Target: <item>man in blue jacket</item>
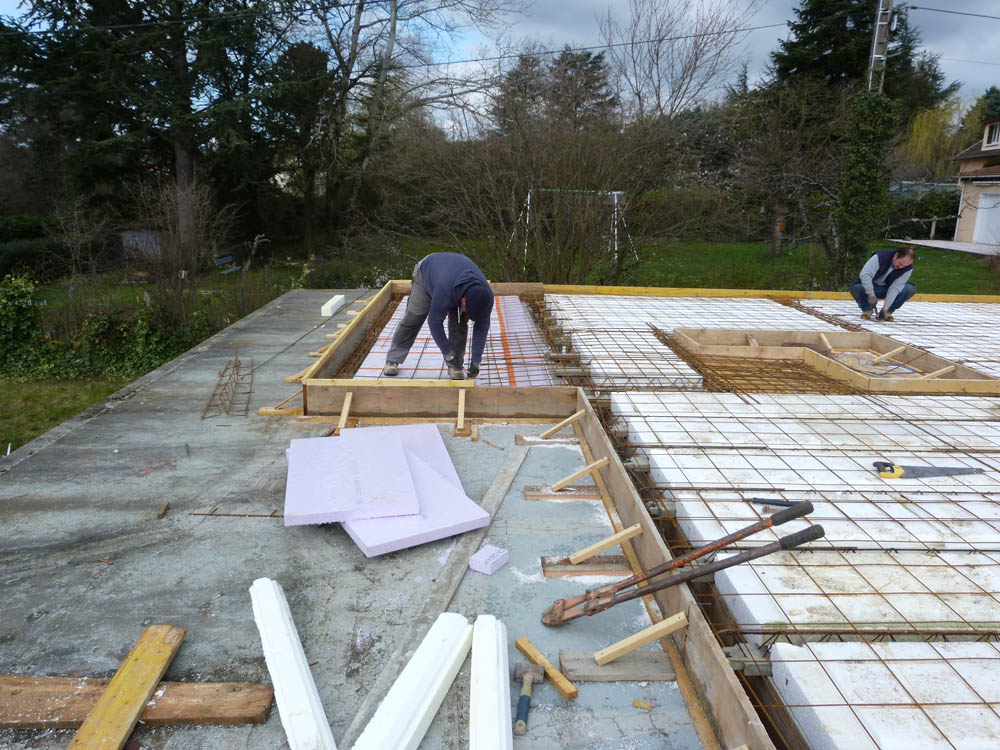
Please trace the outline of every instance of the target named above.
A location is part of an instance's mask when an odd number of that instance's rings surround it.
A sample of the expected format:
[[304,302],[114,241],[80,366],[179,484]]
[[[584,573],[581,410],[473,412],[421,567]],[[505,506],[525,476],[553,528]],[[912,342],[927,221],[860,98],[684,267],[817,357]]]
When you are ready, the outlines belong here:
[[[468,378],[475,378],[479,372],[494,304],[494,295],[485,276],[475,263],[463,255],[455,253],[432,253],[415,264],[411,289],[404,317],[395,332],[383,372],[384,376],[396,376],[425,320],[427,320],[432,335],[445,360],[451,380],[466,379],[463,371],[469,319],[474,323],[471,355],[468,370]],[[444,320],[447,316],[449,334],[445,335]]]
[[893,313],[915,294],[916,286],[908,281],[913,271],[915,256],[912,246],[895,250],[889,249],[876,252],[863,266],[858,277],[850,288],[850,292],[862,311],[861,317],[866,320],[871,319],[878,299],[884,299],[884,304],[878,315],[879,320],[889,322],[894,320]]

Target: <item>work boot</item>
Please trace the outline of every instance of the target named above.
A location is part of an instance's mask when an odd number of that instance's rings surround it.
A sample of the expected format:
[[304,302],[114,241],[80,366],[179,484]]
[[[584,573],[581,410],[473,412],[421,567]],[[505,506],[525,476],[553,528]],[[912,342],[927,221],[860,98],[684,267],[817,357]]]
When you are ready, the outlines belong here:
[[450,379],[455,380],[464,380],[465,376],[464,372],[461,366],[449,364],[448,367],[448,371]]
[[879,321],[888,322],[893,322],[894,318],[891,313],[883,309],[879,314],[878,319]]
[[391,362],[387,362],[382,372],[383,376],[394,377],[398,375],[399,369],[399,364]]
[[862,312],[861,319],[866,320],[871,320],[874,312],[874,308],[869,310]]

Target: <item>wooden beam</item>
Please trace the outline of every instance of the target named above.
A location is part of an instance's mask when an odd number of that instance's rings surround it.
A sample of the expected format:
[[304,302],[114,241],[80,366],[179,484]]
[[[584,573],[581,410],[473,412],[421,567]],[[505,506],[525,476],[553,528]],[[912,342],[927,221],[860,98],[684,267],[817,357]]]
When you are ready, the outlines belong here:
[[358,388],[422,388],[471,389],[475,387],[475,380],[404,379],[394,380],[390,383],[376,378],[339,378],[337,379],[310,379],[307,383],[311,386],[343,387]]
[[165,625],[153,625],[147,627],[124,661],[120,666],[68,745],[69,750],[104,748],[120,750],[126,743],[154,691],[185,637],[186,629]]
[[[260,724],[266,721],[273,699],[273,689],[269,686],[246,683],[194,683],[160,682],[156,687],[156,698],[145,705],[139,719],[144,725],[157,726],[190,724],[214,725]],[[0,729],[74,729],[82,724],[110,683],[108,679],[18,676],[0,675]]]
[[601,468],[608,465],[608,459],[605,457],[586,466],[552,485],[552,491],[556,492],[572,484],[572,483],[586,475],[597,472]]
[[585,411],[581,410],[574,413],[574,414],[541,433],[538,437],[543,440],[551,437],[564,428],[572,424],[579,419],[585,414]]
[[460,433],[464,431],[465,417],[466,391],[466,389],[459,390],[457,419],[456,422],[456,431],[460,432]]
[[348,420],[353,393],[352,391],[348,391],[345,395],[343,405],[338,422],[335,434],[339,435],[341,430],[345,428]]
[[622,656],[662,638],[686,626],[688,620],[682,611],[633,635],[594,653],[594,660],[599,665],[606,665]]
[[578,690],[575,685],[567,679],[563,673],[558,669],[524,636],[515,640],[515,646],[529,661],[544,668],[546,676],[553,685],[566,700],[574,700],[578,695]]
[[560,652],[559,659],[561,668],[566,677],[577,682],[660,681],[674,681],[676,677],[668,655],[661,651],[644,651],[624,655],[612,663],[605,665],[596,665],[592,652]]
[[642,528],[640,524],[635,524],[569,556],[569,561],[574,564],[584,561],[614,546],[619,545],[628,540],[643,533]]
[[905,351],[908,347],[905,345],[901,345],[870,360],[869,364],[873,364],[895,356]]
[[834,347],[826,336],[823,332],[819,332],[819,337],[824,346],[829,350],[833,351]]
[[957,369],[957,365],[950,365],[926,374],[917,378],[917,380],[929,380],[951,372]]

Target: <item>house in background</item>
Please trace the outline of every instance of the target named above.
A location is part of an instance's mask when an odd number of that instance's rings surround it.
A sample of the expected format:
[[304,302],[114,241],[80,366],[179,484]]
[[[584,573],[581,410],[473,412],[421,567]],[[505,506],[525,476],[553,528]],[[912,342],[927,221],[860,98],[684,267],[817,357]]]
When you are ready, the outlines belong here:
[[982,140],[956,156],[955,160],[961,162],[958,178],[961,191],[960,209],[954,240],[960,242],[1000,245],[1000,116],[986,121]]

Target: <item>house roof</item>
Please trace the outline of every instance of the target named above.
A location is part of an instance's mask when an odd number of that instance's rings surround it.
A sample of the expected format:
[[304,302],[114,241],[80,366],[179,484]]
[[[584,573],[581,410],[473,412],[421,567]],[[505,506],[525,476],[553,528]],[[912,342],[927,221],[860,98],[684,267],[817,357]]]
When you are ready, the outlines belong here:
[[978,142],[953,157],[953,161],[981,158],[1000,153],[995,149],[988,150],[984,151],[982,147],[983,145],[983,139],[980,139]]

